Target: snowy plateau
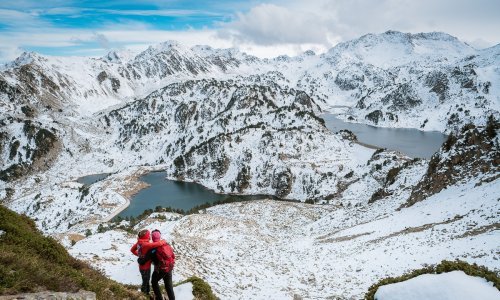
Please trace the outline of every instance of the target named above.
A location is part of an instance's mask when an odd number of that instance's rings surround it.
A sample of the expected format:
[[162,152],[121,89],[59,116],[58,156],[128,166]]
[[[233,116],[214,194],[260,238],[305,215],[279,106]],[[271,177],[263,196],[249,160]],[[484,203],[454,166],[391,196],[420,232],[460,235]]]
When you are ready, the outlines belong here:
[[[139,284],[140,277],[134,256],[128,251],[137,238],[129,232],[111,227],[111,219],[129,204],[131,196],[145,186],[137,179],[147,171],[165,170],[169,179],[198,183],[218,193],[267,195],[289,201],[266,199],[218,205],[187,215],[155,211],[132,229],[157,228],[172,242],[177,255],[174,282],[195,275],[207,281],[220,299],[361,299],[371,285],[388,276],[397,276],[426,265],[458,259],[500,271],[500,150],[500,44],[480,51],[443,32],[411,34],[391,31],[380,34],[370,34],[339,44],[320,56],[310,50],[296,57],[280,56],[273,59],[261,59],[233,49],[214,49],[208,46],[186,47],[172,40],[152,47],[142,52],[114,51],[103,57],[52,57],[28,52],[0,68],[0,203],[35,220],[41,231],[60,240],[75,257],[88,261],[118,282]],[[320,114],[335,111],[345,121],[379,126],[438,131],[451,135],[431,159],[413,159],[397,152],[366,147],[348,133],[328,131]],[[87,174],[112,173],[105,179],[86,187],[75,180]]]

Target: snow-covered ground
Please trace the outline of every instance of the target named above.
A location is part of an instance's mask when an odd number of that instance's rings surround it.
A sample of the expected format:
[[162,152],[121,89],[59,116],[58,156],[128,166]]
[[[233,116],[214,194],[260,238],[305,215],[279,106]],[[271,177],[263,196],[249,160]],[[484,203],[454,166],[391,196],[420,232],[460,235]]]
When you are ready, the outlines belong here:
[[176,299],[182,300],[184,299],[189,300],[194,299],[193,294],[193,284],[190,282],[174,287],[174,292]]
[[380,287],[375,295],[375,299],[380,300],[401,300],[399,299],[412,300],[430,299],[441,300],[468,300],[472,299],[491,300],[495,300],[500,299],[500,291],[495,288],[491,283],[482,278],[467,275],[462,271],[454,271],[449,273],[435,274],[425,274],[400,283],[391,284]]
[[[291,299],[295,294],[307,299],[321,299],[331,297],[343,299],[360,299],[370,285],[387,276],[397,276],[427,264],[435,264],[445,259],[450,260],[459,259],[487,266],[495,271],[500,269],[498,218],[500,192],[498,180],[475,188],[474,182],[451,187],[413,206],[399,210],[393,209],[401,204],[399,200],[388,200],[384,203],[375,203],[374,207],[340,207],[332,205],[313,205],[266,200],[219,205],[197,214],[183,217],[175,214],[166,214],[167,222],[154,215],[135,228],[160,229],[167,240],[173,244],[177,256],[174,279],[178,280],[194,275],[204,278],[222,299]],[[136,283],[140,281],[135,260],[128,248],[136,241],[134,236],[118,231],[110,231],[100,234],[96,234],[75,244],[69,251],[77,257],[89,260],[102,269],[112,278],[125,283]]]

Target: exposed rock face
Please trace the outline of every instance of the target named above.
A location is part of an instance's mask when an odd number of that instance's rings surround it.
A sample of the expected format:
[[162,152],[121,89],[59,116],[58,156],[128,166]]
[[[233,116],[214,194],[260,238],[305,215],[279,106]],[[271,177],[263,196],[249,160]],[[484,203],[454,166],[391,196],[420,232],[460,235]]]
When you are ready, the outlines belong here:
[[280,198],[285,198],[290,192],[292,187],[293,181],[293,175],[289,169],[287,169],[283,171],[276,171],[273,177],[272,186],[275,190],[275,195]]
[[103,81],[106,80],[108,77],[107,73],[105,71],[101,71],[97,76],[97,80],[99,81],[99,83],[105,82]]
[[447,96],[447,93],[449,89],[449,81],[447,76],[444,72],[440,71],[433,71],[428,74],[425,79],[425,85],[429,87],[431,91],[435,93],[439,96],[439,101],[444,102]]
[[473,64],[465,64],[467,65],[459,66],[453,68],[451,75],[462,88],[469,89],[473,89],[471,90],[477,91],[476,84],[477,86],[477,74],[475,70],[477,66]]
[[339,72],[335,78],[335,82],[339,87],[341,89],[345,91],[353,90],[360,87],[363,83],[365,79],[365,78],[364,74],[357,72],[353,72],[348,68],[346,68]]
[[42,124],[28,120],[13,120],[8,121],[4,119],[2,123],[4,131],[0,132],[0,160],[2,167],[0,171],[0,180],[7,181],[13,181],[33,172],[40,172],[48,169],[56,158],[61,148],[55,129],[45,129]]
[[81,291],[76,293],[54,292],[49,292],[29,293],[16,295],[0,296],[0,300],[60,300],[96,300],[96,294],[93,292],[85,291]]
[[405,83],[397,86],[395,90],[384,96],[381,100],[383,104],[389,104],[388,108],[392,111],[406,110],[414,107],[422,103],[422,102],[418,97],[415,92],[409,84]]
[[421,182],[413,189],[412,193],[405,206],[409,206],[430,196],[453,184],[468,178],[478,177],[482,180],[478,182],[479,185],[483,181],[490,181],[494,180],[500,176],[500,149],[498,135],[498,131],[500,127],[499,121],[490,116],[487,126],[481,130],[473,125],[465,125],[458,136],[451,135],[439,151],[432,157],[427,171]]
[[379,119],[380,121],[383,117],[383,114],[381,110],[375,110],[365,116],[365,119],[369,120],[375,124],[376,126],[379,122]]

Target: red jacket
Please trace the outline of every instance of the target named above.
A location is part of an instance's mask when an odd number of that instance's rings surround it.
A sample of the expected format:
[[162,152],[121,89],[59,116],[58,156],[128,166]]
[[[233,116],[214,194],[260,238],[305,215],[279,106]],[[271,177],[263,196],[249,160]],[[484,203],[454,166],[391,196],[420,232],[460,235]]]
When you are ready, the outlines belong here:
[[[133,254],[137,256],[144,256],[150,250],[166,244],[166,240],[161,240],[157,242],[150,242],[149,238],[149,234],[148,236],[143,238],[139,238],[137,242],[133,245],[131,249],[130,249]],[[151,262],[150,260],[143,265],[139,265],[139,269],[142,270],[146,270],[151,268]],[[140,254],[139,252],[140,249]]]

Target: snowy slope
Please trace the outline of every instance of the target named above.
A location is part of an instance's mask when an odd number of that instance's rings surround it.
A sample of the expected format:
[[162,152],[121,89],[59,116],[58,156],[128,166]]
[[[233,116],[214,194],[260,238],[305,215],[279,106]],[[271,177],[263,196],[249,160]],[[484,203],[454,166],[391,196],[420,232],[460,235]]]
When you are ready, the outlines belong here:
[[404,282],[382,286],[375,295],[375,299],[382,300],[389,300],[406,299],[410,300],[419,299],[463,300],[472,299],[494,300],[500,298],[500,292],[496,289],[488,282],[481,278],[466,275],[463,271],[452,271],[454,272],[439,274],[428,274],[422,275]]
[[358,39],[341,43],[330,50],[325,56],[332,60],[356,60],[361,61],[379,68],[386,69],[415,62],[430,63],[434,63],[442,61],[453,61],[475,53],[477,51],[470,46],[447,34],[439,32],[412,34],[393,31],[388,31],[382,34],[368,34],[363,36]]
[[[321,299],[332,297],[343,299],[360,299],[370,285],[387,276],[397,276],[426,264],[439,262],[444,259],[460,259],[499,269],[497,248],[499,231],[495,231],[498,207],[498,183],[490,183],[477,188],[472,184],[455,186],[409,208],[398,211],[392,209],[402,203],[396,199],[377,204],[373,207],[343,207],[285,203],[267,200],[223,205],[208,209],[202,213],[167,222],[152,218],[135,228],[160,229],[174,245],[178,257],[174,274],[180,277],[186,277],[194,274],[205,279],[222,299],[290,299],[296,294],[308,299]],[[78,257],[91,259],[96,252],[100,258],[95,263],[103,268],[111,277],[124,282],[139,282],[139,275],[131,272],[126,277],[115,275],[118,270],[134,269],[135,263],[128,251],[120,250],[103,252],[92,248],[100,244],[131,245],[134,241],[134,236],[124,237],[121,233],[111,231],[77,243],[70,251]]]

